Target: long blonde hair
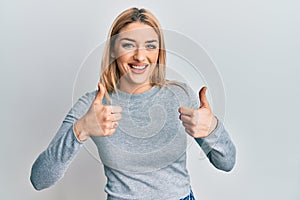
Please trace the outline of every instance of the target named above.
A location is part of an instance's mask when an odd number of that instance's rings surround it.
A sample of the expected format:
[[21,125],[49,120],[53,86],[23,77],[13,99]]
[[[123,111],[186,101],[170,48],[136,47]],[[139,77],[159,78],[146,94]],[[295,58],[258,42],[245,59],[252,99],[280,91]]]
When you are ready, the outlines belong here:
[[117,34],[119,34],[121,29],[131,23],[136,22],[140,22],[150,26],[154,29],[158,36],[159,40],[159,51],[158,56],[157,65],[153,71],[150,81],[152,85],[163,86],[166,82],[166,53],[163,32],[160,25],[158,21],[152,13],[145,9],[139,9],[134,7],[126,10],[121,13],[114,21],[109,31],[109,32],[101,64],[101,70],[100,81],[106,89],[105,96],[108,101],[110,99],[108,93],[109,92],[113,92],[117,90],[117,84],[120,78],[120,72],[117,66],[116,59],[112,55],[112,49],[113,49]]

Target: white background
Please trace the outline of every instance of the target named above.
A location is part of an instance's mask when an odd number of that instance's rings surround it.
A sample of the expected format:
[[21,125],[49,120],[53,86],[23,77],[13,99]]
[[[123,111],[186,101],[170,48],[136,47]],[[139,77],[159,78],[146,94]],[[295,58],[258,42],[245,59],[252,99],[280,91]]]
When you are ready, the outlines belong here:
[[[223,79],[226,96],[226,113],[224,123],[237,147],[237,162],[233,171],[229,173],[218,171],[206,160],[199,159],[197,146],[192,145],[188,153],[188,168],[191,174],[192,186],[197,199],[215,200],[219,199],[228,200],[300,199],[300,161],[299,146],[300,134],[299,128],[300,114],[299,68],[300,28],[299,1],[258,0],[248,1],[231,0],[227,1],[204,1],[188,0],[175,2],[170,0],[158,1],[152,0],[134,1],[130,0],[114,1],[72,1],[0,0],[0,65],[1,113],[0,117],[1,127],[1,158],[0,199],[6,200],[23,199],[39,200],[62,199],[70,200],[93,199],[105,199],[104,187],[105,179],[102,166],[93,159],[85,150],[81,151],[61,181],[51,188],[38,192],[33,189],[29,180],[31,166],[39,153],[45,149],[72,105],[73,87],[77,72],[84,59],[93,48],[104,41],[113,19],[122,11],[132,6],[145,7],[155,14],[164,28],[174,30],[184,34],[203,46],[216,64]],[[98,78],[98,71],[94,76],[82,81],[89,85],[96,85]]]

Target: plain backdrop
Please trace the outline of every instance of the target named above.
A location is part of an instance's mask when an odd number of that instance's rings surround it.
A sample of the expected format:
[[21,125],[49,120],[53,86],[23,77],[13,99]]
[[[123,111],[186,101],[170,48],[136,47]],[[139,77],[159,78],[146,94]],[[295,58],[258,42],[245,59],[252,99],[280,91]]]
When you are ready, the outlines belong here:
[[300,66],[299,56],[300,42],[300,2],[295,0],[280,1],[276,0],[228,1],[198,1],[194,0],[176,1],[166,0],[162,1],[148,0],[137,1],[129,0],[104,1],[104,0],[74,1],[0,0],[0,65],[1,113],[0,117],[1,127],[1,158],[0,199],[7,200],[23,199],[38,200],[50,200],[54,199],[75,200],[87,199],[94,200],[105,199],[104,186],[106,181],[101,164],[83,148],[66,173],[63,179],[54,186],[39,192],[34,190],[29,180],[31,165],[37,157],[47,146],[74,102],[82,89],[95,90],[99,71],[91,71],[92,77],[82,76],[78,83],[85,84],[83,88],[76,89],[74,97],[74,83],[84,60],[97,45],[103,43],[113,19],[122,11],[132,6],[145,7],[155,14],[164,28],[178,31],[204,47],[214,62],[222,78],[226,96],[226,110],[224,123],[237,147],[237,162],[233,171],[229,173],[218,171],[205,159],[201,158],[197,145],[192,144],[188,150],[188,167],[191,177],[191,183],[197,199],[214,200],[220,199],[227,200],[263,200],[268,199],[279,200],[283,199],[296,200],[300,199],[300,130],[299,82]]

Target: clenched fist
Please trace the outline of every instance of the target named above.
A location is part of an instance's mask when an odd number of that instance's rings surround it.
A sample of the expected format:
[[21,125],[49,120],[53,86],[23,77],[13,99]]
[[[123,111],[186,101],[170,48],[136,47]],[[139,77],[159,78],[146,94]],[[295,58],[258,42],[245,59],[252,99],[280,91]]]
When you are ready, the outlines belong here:
[[121,117],[122,108],[119,106],[103,105],[102,101],[104,96],[105,90],[104,86],[100,83],[98,83],[98,92],[96,96],[87,113],[74,124],[75,133],[79,141],[84,141],[91,136],[101,137],[106,136],[112,135],[115,131],[118,125],[118,121],[122,118]]
[[180,114],[179,119],[181,120],[186,132],[190,135],[195,138],[202,138],[207,136],[216,128],[217,124],[217,119],[214,115],[212,111],[208,102],[205,94],[207,87],[203,87],[199,92],[200,107],[196,109],[190,108],[184,106],[179,108],[178,110]]

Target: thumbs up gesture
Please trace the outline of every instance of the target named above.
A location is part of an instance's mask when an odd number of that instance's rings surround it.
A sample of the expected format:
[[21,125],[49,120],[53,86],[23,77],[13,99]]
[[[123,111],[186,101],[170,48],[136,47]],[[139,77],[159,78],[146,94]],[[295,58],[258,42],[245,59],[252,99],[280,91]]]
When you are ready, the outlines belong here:
[[178,110],[180,114],[179,119],[181,120],[186,132],[190,135],[195,138],[202,138],[207,136],[216,128],[217,124],[217,119],[214,115],[207,100],[205,93],[206,93],[207,87],[202,87],[199,93],[200,107],[195,109],[186,107],[184,106],[179,108]]
[[102,101],[104,96],[105,90],[104,86],[100,83],[98,83],[98,92],[87,113],[75,123],[74,127],[75,133],[78,139],[82,141],[86,140],[88,137],[93,136],[100,137],[112,135],[115,131],[118,125],[118,121],[121,119],[121,115],[122,109],[120,106],[103,105]]

